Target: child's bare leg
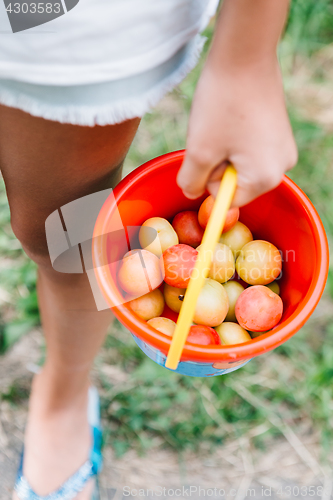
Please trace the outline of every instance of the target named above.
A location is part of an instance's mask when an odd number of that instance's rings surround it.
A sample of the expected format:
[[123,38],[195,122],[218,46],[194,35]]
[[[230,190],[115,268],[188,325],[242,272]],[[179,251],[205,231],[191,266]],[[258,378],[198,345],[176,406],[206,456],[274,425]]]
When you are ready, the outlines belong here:
[[[53,270],[50,264],[45,237],[45,221],[48,215],[63,205],[90,193],[114,186],[120,180],[121,166],[139,124],[139,118],[114,126],[89,128],[61,124],[33,117],[18,110],[0,106],[0,165],[5,181],[11,212],[13,230],[27,253],[38,265],[38,294],[43,326],[47,343],[47,359],[42,373],[34,379],[25,442],[24,472],[32,486],[38,494],[45,495],[56,489],[87,460],[91,443],[90,432],[87,421],[87,391],[89,384],[89,371],[94,357],[102,343],[108,326],[113,319],[110,311],[97,312],[86,274],[62,274]],[[90,498],[91,483],[78,498],[86,500]]]

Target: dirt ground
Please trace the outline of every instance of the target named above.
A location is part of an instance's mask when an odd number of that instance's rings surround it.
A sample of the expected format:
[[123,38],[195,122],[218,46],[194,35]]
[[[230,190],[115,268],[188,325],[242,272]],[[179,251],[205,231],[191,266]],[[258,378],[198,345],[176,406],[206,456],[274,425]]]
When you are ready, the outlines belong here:
[[[104,450],[105,462],[101,480],[101,500],[118,500],[127,498],[146,497],[155,499],[176,497],[197,499],[203,497],[236,499],[269,497],[275,500],[296,497],[329,500],[332,494],[332,474],[320,464],[319,457],[320,449],[318,436],[309,431],[304,436],[292,433],[284,439],[274,440],[269,448],[263,451],[253,449],[248,437],[230,442],[216,450],[213,454],[203,453],[198,456],[191,454],[179,455],[170,451],[158,448],[153,450],[146,456],[139,456],[132,450],[119,459],[115,458],[111,446]],[[21,447],[27,411],[27,403],[16,405],[4,400],[0,402],[0,500],[10,500],[12,488]],[[14,383],[23,393],[28,391],[33,372],[39,359],[42,342],[42,334],[40,330],[35,330],[23,338],[1,359],[0,370],[0,392],[6,392]],[[109,376],[115,380],[122,374],[110,372]],[[266,430],[259,427],[252,432],[259,434]],[[95,382],[98,386],[98,373],[94,372]]]

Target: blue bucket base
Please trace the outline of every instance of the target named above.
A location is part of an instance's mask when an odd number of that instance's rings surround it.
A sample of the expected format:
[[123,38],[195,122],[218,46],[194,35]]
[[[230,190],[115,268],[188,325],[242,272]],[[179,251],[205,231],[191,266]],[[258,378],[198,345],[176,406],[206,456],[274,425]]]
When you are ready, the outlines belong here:
[[246,365],[251,360],[231,362],[224,362],[206,363],[186,361],[181,361],[178,366],[177,370],[171,370],[165,367],[166,355],[151,346],[132,334],[135,341],[141,350],[153,361],[171,371],[184,375],[194,377],[209,377],[223,375],[234,371]]

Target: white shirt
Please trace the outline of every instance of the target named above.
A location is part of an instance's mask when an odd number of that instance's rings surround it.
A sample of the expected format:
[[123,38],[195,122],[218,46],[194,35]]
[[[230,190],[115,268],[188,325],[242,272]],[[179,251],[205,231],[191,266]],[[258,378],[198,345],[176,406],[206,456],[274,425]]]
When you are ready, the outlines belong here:
[[[203,29],[217,8],[218,0],[79,0],[76,6],[61,16],[46,23],[13,34],[4,3],[0,0],[0,79],[10,79],[37,84],[58,85],[73,85],[105,82],[128,77],[148,70],[166,61]],[[64,7],[69,0],[58,0]]]

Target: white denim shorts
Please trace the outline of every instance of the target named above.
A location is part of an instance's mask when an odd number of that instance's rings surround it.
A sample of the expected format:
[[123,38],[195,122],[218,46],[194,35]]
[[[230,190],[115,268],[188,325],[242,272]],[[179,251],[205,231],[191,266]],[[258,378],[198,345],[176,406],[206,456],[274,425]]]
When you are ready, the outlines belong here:
[[141,117],[153,108],[164,95],[178,85],[182,80],[195,66],[200,55],[205,39],[198,34],[196,37],[180,49],[168,60],[158,66],[133,76],[107,82],[67,86],[61,85],[43,85],[30,83],[9,79],[0,79],[0,103],[10,107],[18,108],[32,115],[55,121],[77,125],[86,126],[115,124],[136,117]]

